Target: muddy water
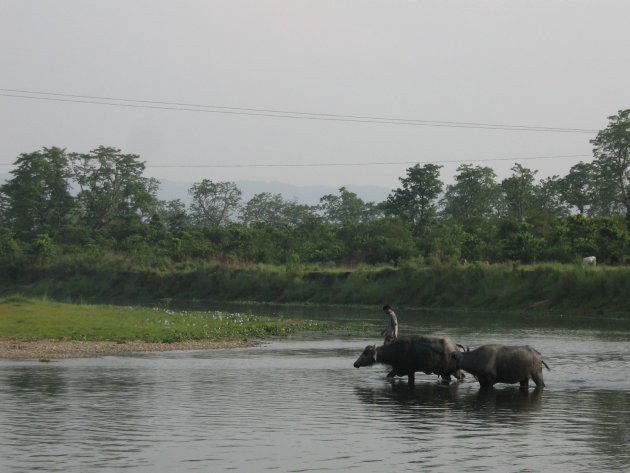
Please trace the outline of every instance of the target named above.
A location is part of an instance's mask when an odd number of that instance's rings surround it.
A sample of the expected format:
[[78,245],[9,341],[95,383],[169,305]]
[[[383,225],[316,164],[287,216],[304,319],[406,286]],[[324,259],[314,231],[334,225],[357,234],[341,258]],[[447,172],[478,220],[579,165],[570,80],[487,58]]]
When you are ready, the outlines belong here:
[[[469,375],[464,383],[438,384],[437,377],[418,374],[413,388],[404,379],[388,380],[385,366],[355,369],[351,365],[365,345],[378,339],[331,336],[275,340],[254,348],[190,352],[174,352],[48,362],[0,361],[0,472],[69,471],[77,472],[308,471],[471,471],[506,472],[551,471],[561,472],[626,471],[630,468],[630,379],[630,324],[624,320],[585,318],[570,321],[565,318],[499,317],[495,314],[398,312],[405,331],[449,334],[460,343],[471,346],[492,342],[530,344],[541,351],[552,370],[545,373],[546,389],[523,392],[514,386],[499,385],[493,390],[481,390]],[[376,327],[382,322],[379,313],[319,309],[322,318],[341,319],[358,316]]]

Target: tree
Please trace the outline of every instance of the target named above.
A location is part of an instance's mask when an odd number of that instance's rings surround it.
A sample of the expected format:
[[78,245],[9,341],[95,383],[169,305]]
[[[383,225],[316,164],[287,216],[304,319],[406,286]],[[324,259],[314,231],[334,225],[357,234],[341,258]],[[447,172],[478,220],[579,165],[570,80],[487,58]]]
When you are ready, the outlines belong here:
[[507,260],[518,261],[525,264],[529,264],[536,261],[540,254],[541,249],[544,247],[544,242],[541,238],[534,236],[534,227],[530,224],[519,220],[502,219],[497,236],[501,260]]
[[288,225],[293,226],[298,226],[306,223],[310,221],[314,218],[316,218],[315,207],[303,204],[300,204],[294,201],[288,201],[283,210]]
[[139,160],[139,156],[131,154],[123,154],[119,149],[101,146],[85,154],[71,153],[70,158],[72,174],[79,187],[78,199],[81,219],[89,228],[101,229],[115,222],[119,224],[136,223],[146,220],[154,213],[157,205],[156,197],[158,182],[154,179],[142,177],[146,165]]
[[16,259],[21,253],[21,249],[19,243],[14,238],[14,232],[10,229],[0,225],[0,260],[3,263],[0,267],[1,268],[6,270],[6,262]]
[[186,211],[186,205],[179,199],[173,199],[175,200],[163,201],[158,201],[157,214],[159,215],[169,231],[175,231],[183,229],[189,222],[189,217]]
[[569,172],[561,181],[561,191],[563,198],[570,206],[575,207],[580,215],[584,215],[587,209],[593,202],[596,189],[596,180],[597,168],[591,163],[580,162],[570,168]]
[[254,195],[241,209],[240,218],[244,225],[251,226],[261,223],[265,223],[273,225],[279,225],[284,223],[284,212],[285,202],[281,194],[273,194],[266,192],[262,192]]
[[69,191],[69,176],[68,159],[65,150],[53,147],[27,154],[20,155],[14,164],[16,168],[10,172],[14,177],[0,187],[2,196],[3,218],[19,235],[30,238],[36,235],[46,233],[54,236],[69,219],[74,206],[74,201]]
[[610,178],[609,174],[601,168],[600,164],[596,162],[595,165],[597,171],[594,177],[594,190],[592,194],[592,200],[591,204],[587,210],[587,215],[591,217],[605,217],[623,215],[625,210],[622,200],[619,187],[614,180]]
[[534,190],[536,198],[536,214],[540,215],[557,216],[559,217],[568,215],[567,203],[563,200],[562,191],[563,187],[562,180],[559,176],[555,175],[541,180]]
[[630,228],[630,109],[619,111],[617,115],[609,117],[609,125],[603,130],[599,131],[595,139],[590,142],[594,145],[594,155],[596,162],[604,176],[616,184],[622,204],[625,208],[627,223]]
[[373,203],[366,203],[361,199],[355,193],[348,191],[344,186],[339,189],[339,195],[329,194],[320,198],[320,203],[318,207],[322,212],[325,220],[334,225],[339,225],[354,224],[369,221],[371,217],[375,214],[375,207]]
[[279,226],[277,225],[295,226],[300,224],[310,217],[314,215],[314,210],[311,206],[299,204],[293,200],[285,200],[281,194],[274,194],[263,192],[254,195],[241,209],[240,214],[240,218],[244,225],[249,226],[266,225]]
[[437,213],[436,201],[443,188],[443,184],[439,178],[441,166],[433,164],[427,164],[423,166],[417,165],[407,169],[407,176],[399,179],[403,187],[394,190],[388,197],[384,205],[385,210],[388,215],[398,216],[409,225],[414,235],[419,235],[425,230]]
[[486,218],[496,214],[500,197],[500,188],[495,181],[495,173],[491,168],[464,164],[457,168],[458,173],[455,177],[456,183],[448,186],[443,200],[445,217],[446,216],[463,223],[472,218]]
[[215,182],[205,179],[200,182],[196,183],[189,189],[189,193],[192,197],[192,202],[190,208],[190,213],[193,220],[197,225],[212,226],[226,226],[231,220],[232,215],[236,212],[240,203],[242,193],[235,183],[231,182]]
[[531,214],[535,206],[535,192],[534,177],[537,171],[532,171],[524,167],[517,162],[511,169],[513,174],[501,182],[501,187],[503,191],[507,208],[508,217],[514,218],[522,222],[526,220]]
[[344,262],[350,264],[369,263],[367,264],[390,263],[397,265],[411,257],[416,250],[410,229],[401,222],[399,218],[380,218],[369,222],[346,225],[337,232],[340,241],[344,243]]

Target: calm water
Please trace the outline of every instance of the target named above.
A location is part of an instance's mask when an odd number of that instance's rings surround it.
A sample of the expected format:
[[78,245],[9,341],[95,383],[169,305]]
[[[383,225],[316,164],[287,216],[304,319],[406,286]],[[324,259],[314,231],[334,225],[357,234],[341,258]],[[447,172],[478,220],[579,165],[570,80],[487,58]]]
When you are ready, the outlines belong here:
[[[469,375],[463,383],[439,385],[436,376],[417,375],[415,387],[409,387],[405,379],[388,380],[385,366],[355,369],[351,365],[365,345],[379,338],[360,339],[338,336],[274,340],[259,347],[229,350],[161,353],[50,362],[0,361],[0,472],[68,471],[77,472],[302,471],[472,471],[511,472],[548,471],[565,472],[630,471],[630,378],[630,322],[621,320],[512,317],[476,313],[400,312],[403,331],[448,334],[461,344],[473,346],[491,342],[529,344],[540,350],[553,371],[545,371],[546,389],[521,392],[516,386],[498,385],[494,390],[481,390]],[[358,318],[378,325],[383,321],[378,311],[306,308],[284,309],[282,313],[340,320]],[[268,306],[255,312],[280,310]]]

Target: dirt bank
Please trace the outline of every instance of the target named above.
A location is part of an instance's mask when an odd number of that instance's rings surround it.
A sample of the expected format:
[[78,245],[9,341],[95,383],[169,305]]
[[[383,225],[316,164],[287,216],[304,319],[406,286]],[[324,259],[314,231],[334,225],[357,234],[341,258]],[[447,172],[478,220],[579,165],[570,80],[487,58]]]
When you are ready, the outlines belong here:
[[0,359],[48,359],[94,357],[140,352],[150,352],[184,350],[196,350],[243,347],[256,345],[257,341],[248,339],[220,341],[199,340],[169,343],[153,343],[138,341],[126,341],[122,342],[110,341],[89,341],[46,339],[6,339],[0,339]]

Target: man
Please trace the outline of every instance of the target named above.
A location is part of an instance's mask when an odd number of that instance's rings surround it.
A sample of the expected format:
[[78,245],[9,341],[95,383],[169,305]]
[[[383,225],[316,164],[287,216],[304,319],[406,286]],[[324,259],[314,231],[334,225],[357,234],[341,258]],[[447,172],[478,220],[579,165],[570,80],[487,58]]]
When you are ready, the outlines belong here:
[[384,305],[383,310],[387,316],[387,323],[386,328],[381,331],[381,335],[385,336],[384,340],[384,344],[390,343],[396,339],[398,335],[398,324],[396,315],[390,305]]

